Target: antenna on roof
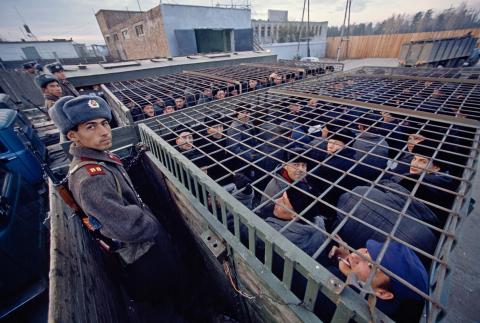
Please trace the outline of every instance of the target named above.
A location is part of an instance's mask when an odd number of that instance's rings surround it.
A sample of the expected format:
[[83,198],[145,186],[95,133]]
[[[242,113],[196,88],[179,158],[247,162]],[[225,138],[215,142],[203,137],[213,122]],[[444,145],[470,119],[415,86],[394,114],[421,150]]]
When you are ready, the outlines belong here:
[[38,41],[37,37],[34,35],[30,28],[27,24],[25,20],[21,14],[20,13],[16,6],[14,6],[14,8],[19,16],[23,23],[23,27],[26,32],[27,37],[33,39],[33,40]]
[[137,0],[138,8],[139,6],[139,11],[142,11],[140,4],[140,0]]
[[[350,24],[350,16],[351,0],[347,0],[345,10],[343,24],[341,28],[341,37],[339,45],[337,49],[337,55],[336,59],[338,63],[340,55],[340,54],[343,43],[344,42],[346,42],[346,46],[345,57],[349,56],[348,55],[348,44],[349,40]],[[346,27],[347,17],[348,15],[348,23]],[[346,36],[344,39],[344,35],[346,29]]]

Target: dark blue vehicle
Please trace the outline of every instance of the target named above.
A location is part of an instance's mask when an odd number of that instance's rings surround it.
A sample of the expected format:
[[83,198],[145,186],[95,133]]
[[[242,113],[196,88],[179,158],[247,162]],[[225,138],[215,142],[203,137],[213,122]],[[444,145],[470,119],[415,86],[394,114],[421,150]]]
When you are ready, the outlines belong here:
[[0,277],[0,320],[9,316],[21,307],[44,292],[48,285],[48,250],[47,231],[43,223],[48,210],[48,199],[46,186],[40,165],[28,147],[34,147],[42,157],[46,158],[46,149],[27,119],[18,111],[10,109],[0,109]]

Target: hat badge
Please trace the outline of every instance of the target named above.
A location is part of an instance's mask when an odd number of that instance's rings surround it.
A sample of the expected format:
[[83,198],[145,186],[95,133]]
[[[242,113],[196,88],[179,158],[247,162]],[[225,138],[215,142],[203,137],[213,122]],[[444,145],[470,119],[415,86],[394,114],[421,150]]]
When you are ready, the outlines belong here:
[[99,103],[95,100],[92,99],[88,101],[88,106],[91,108],[99,108]]

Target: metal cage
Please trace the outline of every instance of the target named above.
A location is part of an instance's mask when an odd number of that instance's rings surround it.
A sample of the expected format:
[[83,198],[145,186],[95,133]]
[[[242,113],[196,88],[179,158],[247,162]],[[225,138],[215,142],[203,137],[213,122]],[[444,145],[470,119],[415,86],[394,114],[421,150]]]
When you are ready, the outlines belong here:
[[[378,269],[400,285],[405,291],[424,301],[427,322],[438,321],[445,312],[443,301],[444,284],[449,271],[448,257],[462,220],[468,214],[479,149],[480,132],[473,101],[475,84],[440,82],[439,86],[446,84],[453,87],[447,98],[460,91],[465,94],[460,103],[462,114],[440,114],[448,99],[432,101],[431,110],[421,111],[405,103],[400,107],[386,105],[407,86],[412,90],[408,96],[403,92],[406,102],[425,89],[425,81],[342,75],[332,75],[330,79],[319,78],[268,90],[212,102],[143,121],[139,126],[141,140],[147,144],[161,169],[230,249],[250,266],[275,295],[277,303],[288,307],[301,319],[307,321],[326,319],[323,305],[329,302],[335,303],[336,307],[329,317],[336,321],[347,321],[353,318],[360,322],[395,319],[374,308],[380,302],[372,285]],[[427,291],[383,265],[394,245],[414,253],[423,267],[429,274]],[[369,263],[370,270],[367,279],[344,268],[345,276],[331,272],[329,253],[333,246],[342,247],[345,257],[333,257],[339,268],[352,265],[348,257],[357,257]],[[302,229],[318,242],[306,246],[293,239],[289,241],[291,232]],[[372,240],[382,242],[375,259],[368,257],[359,250]],[[248,301],[255,307],[255,296],[261,299],[262,295],[253,296]],[[277,182],[277,189],[269,192],[268,186]],[[350,94],[358,95],[352,100],[341,100]],[[342,89],[331,88],[340,82],[344,84]],[[370,99],[355,100],[362,95]],[[388,91],[388,100],[383,94]]]

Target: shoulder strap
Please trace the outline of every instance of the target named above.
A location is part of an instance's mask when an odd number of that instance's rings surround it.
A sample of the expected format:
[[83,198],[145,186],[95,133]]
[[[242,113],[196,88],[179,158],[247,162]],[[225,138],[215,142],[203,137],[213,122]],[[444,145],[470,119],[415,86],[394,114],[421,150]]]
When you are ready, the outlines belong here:
[[107,168],[106,168],[104,164],[96,161],[81,161],[81,162],[75,165],[68,173],[68,177],[72,176],[74,173],[83,167],[87,165],[93,165],[91,164],[103,166],[103,168],[110,172],[114,178],[118,195],[122,198],[122,193],[120,183],[118,179],[112,171]]

